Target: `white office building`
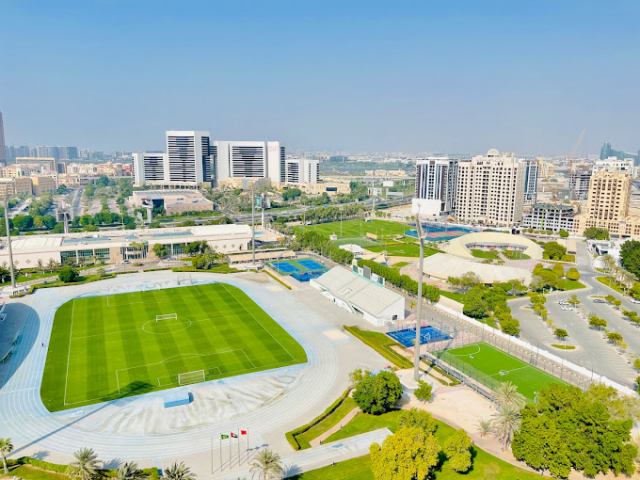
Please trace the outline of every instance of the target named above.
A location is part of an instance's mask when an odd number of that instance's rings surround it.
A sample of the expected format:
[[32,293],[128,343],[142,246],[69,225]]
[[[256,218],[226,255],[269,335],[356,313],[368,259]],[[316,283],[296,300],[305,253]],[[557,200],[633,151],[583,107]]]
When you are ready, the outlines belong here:
[[217,182],[223,182],[231,178],[268,178],[275,183],[286,182],[286,165],[285,146],[283,142],[273,141],[213,141],[217,158],[215,172]]
[[616,157],[610,157],[605,160],[597,160],[594,165],[592,171],[592,175],[600,171],[619,172],[626,172],[633,176],[634,170],[634,160],[632,159],[620,160]]
[[568,232],[573,232],[575,212],[573,205],[555,204],[536,204],[531,207],[531,212],[523,217],[522,226],[525,228],[532,228],[536,230],[550,230],[557,232],[562,229]]
[[195,131],[166,131],[166,153],[133,153],[135,185],[149,184],[159,186],[165,186],[177,188],[197,188],[210,186],[214,178],[215,150],[210,144],[209,132]]
[[445,157],[430,157],[423,159],[418,159],[416,165],[416,178],[415,197],[412,201],[412,213],[419,213],[423,216],[438,216],[450,214],[455,209],[456,189],[458,170],[458,160]]
[[293,158],[291,159],[286,159],[285,182],[292,184],[312,184],[319,183],[319,160],[315,160],[303,158]]
[[458,162],[458,176],[455,205],[456,217],[463,222],[477,222],[489,225],[504,226],[510,226],[521,223],[524,199],[526,170],[527,164],[511,155],[500,154],[497,149],[491,149],[485,156],[477,156],[472,159]]

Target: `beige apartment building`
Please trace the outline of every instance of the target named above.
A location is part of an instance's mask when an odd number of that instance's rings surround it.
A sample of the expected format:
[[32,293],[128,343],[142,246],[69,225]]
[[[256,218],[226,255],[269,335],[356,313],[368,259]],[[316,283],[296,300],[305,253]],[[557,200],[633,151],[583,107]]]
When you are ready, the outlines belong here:
[[618,236],[640,236],[640,218],[636,216],[629,216],[629,210],[632,182],[630,173],[625,171],[609,171],[603,170],[597,172],[591,177],[586,210],[574,218],[574,234],[582,235],[585,229],[592,227],[607,229],[610,234]]
[[458,175],[456,197],[456,217],[462,222],[478,222],[490,225],[505,226],[510,226],[521,222],[524,199],[526,172],[527,165],[512,155],[500,154],[496,149],[492,149],[484,156],[477,156],[470,160],[462,160],[458,162]]

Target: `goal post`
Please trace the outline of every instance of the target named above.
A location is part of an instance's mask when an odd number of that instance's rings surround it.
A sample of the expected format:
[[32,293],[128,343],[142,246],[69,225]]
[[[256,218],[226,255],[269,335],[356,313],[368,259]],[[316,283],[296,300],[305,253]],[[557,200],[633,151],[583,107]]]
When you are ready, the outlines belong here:
[[205,381],[205,370],[199,370],[197,371],[187,372],[178,374],[178,384],[183,385],[201,382]]
[[160,321],[173,319],[177,319],[177,313],[173,313],[169,314],[166,314],[156,315],[156,322]]

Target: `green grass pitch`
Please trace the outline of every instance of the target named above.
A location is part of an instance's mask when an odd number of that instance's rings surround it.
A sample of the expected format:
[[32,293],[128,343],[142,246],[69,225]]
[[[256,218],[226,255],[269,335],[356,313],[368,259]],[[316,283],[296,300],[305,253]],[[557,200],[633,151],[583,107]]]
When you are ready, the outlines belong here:
[[[55,315],[41,390],[42,402],[51,412],[82,406],[167,388],[306,362],[306,352],[288,333],[242,291],[228,284],[209,284],[102,296],[77,298],[62,305]],[[156,315],[175,314],[177,318],[156,321]]]
[[296,227],[296,231],[300,231],[303,229],[312,230],[327,237],[335,233],[339,239],[356,239],[366,237],[366,233],[371,233],[377,235],[379,239],[385,238],[389,239],[402,234],[413,228],[403,223],[380,220],[374,220],[368,221],[357,219],[352,220],[344,220],[342,223],[342,237],[340,222],[335,222],[316,224],[303,227]]
[[466,366],[470,366],[487,376],[495,380],[495,387],[501,382],[509,381],[517,386],[520,393],[530,400],[534,400],[536,393],[546,386],[552,383],[567,385],[565,382],[519,359],[483,342],[479,342],[461,347],[435,353],[440,358],[459,370],[463,371]]

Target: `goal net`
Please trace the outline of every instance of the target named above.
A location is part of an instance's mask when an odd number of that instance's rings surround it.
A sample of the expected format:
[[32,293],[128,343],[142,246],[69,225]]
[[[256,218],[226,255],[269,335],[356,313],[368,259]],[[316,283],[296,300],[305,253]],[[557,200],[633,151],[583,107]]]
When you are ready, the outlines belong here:
[[170,313],[172,314],[168,314],[156,315],[156,322],[161,321],[173,319],[177,319],[177,313]]
[[183,385],[201,382],[205,380],[205,370],[199,370],[197,371],[182,373],[178,375],[178,381],[179,385]]
[[192,285],[192,281],[191,276],[190,274],[179,274],[178,277],[178,284],[179,286]]

